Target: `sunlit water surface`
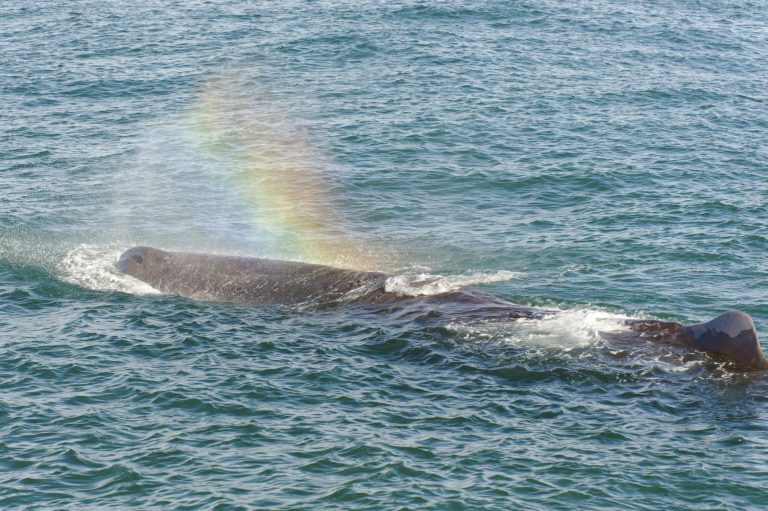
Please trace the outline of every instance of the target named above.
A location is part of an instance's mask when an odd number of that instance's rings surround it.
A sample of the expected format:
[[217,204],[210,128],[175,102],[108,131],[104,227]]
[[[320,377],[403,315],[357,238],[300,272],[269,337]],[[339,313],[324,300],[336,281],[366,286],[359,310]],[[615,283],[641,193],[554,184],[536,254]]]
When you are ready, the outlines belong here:
[[[699,322],[731,308],[751,313],[763,338],[768,338],[768,237],[768,67],[768,9],[763,1],[666,2],[262,2],[192,3],[12,2],[0,6],[0,106],[0,508],[5,509],[474,509],[760,509],[768,495],[768,376],[728,372],[702,354],[649,343],[620,343],[605,335],[631,316]],[[348,307],[259,308],[198,302],[161,294],[113,268],[119,253],[137,243],[171,249],[280,258],[391,272],[388,287],[403,294],[428,295],[470,285],[514,302],[561,311],[543,320],[430,323]]]

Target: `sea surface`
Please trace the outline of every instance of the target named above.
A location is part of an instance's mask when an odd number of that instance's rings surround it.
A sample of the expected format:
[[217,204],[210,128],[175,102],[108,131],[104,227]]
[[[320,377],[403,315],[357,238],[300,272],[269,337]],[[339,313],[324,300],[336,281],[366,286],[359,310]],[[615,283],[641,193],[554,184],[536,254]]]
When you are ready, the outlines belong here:
[[[750,313],[768,350],[768,5],[764,0],[422,1],[35,2],[22,0],[0,4],[0,508],[4,510],[572,510],[758,510],[768,504],[768,373],[733,373],[705,355],[649,342],[617,343],[604,335],[628,317],[700,322],[732,308]],[[548,319],[486,322],[449,319],[438,325],[396,315],[368,314],[353,306],[250,307],[165,296],[114,269],[119,253],[134,245],[295,260],[390,272],[390,286],[404,295],[428,295],[468,285],[513,302],[560,311]]]

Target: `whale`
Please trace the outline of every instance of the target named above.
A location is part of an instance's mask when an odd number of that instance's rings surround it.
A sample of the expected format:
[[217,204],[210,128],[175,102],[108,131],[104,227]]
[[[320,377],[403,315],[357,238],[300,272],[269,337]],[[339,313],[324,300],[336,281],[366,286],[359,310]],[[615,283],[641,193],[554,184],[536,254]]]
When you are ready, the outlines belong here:
[[[382,272],[352,270],[317,264],[252,257],[171,251],[145,246],[136,246],[122,253],[115,265],[122,272],[151,286],[160,292],[200,301],[226,302],[262,306],[304,306],[361,305],[376,313],[386,313],[426,323],[437,323],[461,319],[477,320],[538,319],[553,315],[558,311],[519,305],[472,288],[445,292],[427,296],[405,296],[387,289],[387,280],[392,276]],[[627,319],[628,335],[645,340],[675,344],[706,353],[714,359],[722,361],[730,368],[741,371],[759,371],[768,369],[768,361],[762,351],[753,320],[748,314],[738,311],[727,311],[706,322],[688,325],[676,322],[647,319]]]

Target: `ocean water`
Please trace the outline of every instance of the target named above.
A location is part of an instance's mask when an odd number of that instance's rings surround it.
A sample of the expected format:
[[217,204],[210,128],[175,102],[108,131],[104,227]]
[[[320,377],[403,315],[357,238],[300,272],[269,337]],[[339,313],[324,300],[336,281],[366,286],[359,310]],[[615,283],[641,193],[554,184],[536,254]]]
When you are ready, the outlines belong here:
[[[0,509],[282,510],[763,509],[768,492],[768,375],[731,373],[705,356],[651,343],[620,344],[603,335],[631,316],[697,322],[734,308],[750,313],[768,349],[768,7],[764,1],[639,1],[139,2],[5,2],[0,14]],[[500,298],[561,311],[546,320],[495,322],[450,321],[437,326],[398,316],[370,315],[353,306],[281,308],[198,302],[159,293],[113,268],[120,252],[139,243],[168,249],[270,257],[392,272],[392,289],[419,296],[473,284]]]

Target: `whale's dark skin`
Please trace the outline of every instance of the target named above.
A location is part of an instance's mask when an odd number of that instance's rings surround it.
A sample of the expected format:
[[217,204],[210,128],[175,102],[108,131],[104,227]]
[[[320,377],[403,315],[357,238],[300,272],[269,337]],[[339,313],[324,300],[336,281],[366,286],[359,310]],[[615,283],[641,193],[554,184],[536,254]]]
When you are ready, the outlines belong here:
[[[521,306],[474,290],[458,290],[425,297],[405,297],[386,290],[387,274],[342,269],[321,265],[257,258],[166,251],[148,247],[134,247],[123,253],[115,265],[123,272],[145,282],[161,292],[199,300],[264,305],[289,305],[347,303],[365,304],[383,312],[423,321],[438,321],[444,318],[482,320],[522,318],[535,319],[553,315],[556,311]],[[722,314],[709,322],[692,325],[653,320],[625,320],[631,334],[642,339],[673,343],[704,351],[716,358],[725,360],[733,369],[751,371],[768,369],[768,362],[762,352],[752,318],[743,312],[731,311]]]

